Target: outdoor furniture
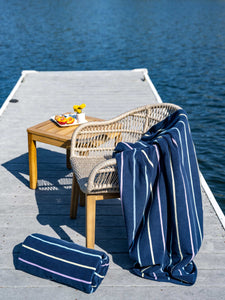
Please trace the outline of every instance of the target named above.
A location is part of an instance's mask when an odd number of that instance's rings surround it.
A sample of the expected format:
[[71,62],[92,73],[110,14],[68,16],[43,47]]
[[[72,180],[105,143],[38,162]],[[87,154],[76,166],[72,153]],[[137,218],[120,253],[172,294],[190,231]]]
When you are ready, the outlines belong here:
[[[74,131],[79,125],[74,125],[66,127],[61,127],[51,120],[46,121],[38,124],[27,129],[28,137],[28,141],[29,163],[30,185],[30,189],[37,189],[37,158],[36,145],[36,141],[56,146],[66,148],[67,152],[67,167],[70,168],[70,150],[71,138]],[[86,116],[87,121],[97,121],[102,120],[97,118]]]
[[142,136],[150,127],[159,122],[178,109],[181,109],[177,105],[165,103],[148,105],[134,109],[108,121],[96,122],[92,122],[80,125],[74,132],[71,142],[71,153],[70,159],[72,168],[74,173],[73,178],[70,215],[72,219],[76,218],[79,195],[81,195],[81,199],[85,197],[86,207],[86,246],[89,248],[94,248],[95,240],[96,201],[106,199],[119,198],[119,183],[116,163],[116,159],[112,157],[114,149],[118,142],[126,142],[133,143],[140,139]]

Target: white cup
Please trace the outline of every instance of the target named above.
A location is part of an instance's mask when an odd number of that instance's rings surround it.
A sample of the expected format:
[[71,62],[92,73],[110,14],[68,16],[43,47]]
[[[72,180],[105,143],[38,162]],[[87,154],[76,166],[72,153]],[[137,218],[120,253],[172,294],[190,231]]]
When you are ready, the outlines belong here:
[[79,114],[77,114],[77,119],[78,123],[82,123],[86,121],[85,117],[85,113],[83,112]]

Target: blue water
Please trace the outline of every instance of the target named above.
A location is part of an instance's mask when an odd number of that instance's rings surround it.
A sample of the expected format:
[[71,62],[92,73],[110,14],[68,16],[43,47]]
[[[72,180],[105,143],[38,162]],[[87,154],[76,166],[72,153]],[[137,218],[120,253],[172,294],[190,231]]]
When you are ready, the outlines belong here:
[[221,207],[225,212],[225,134],[224,130],[225,124],[225,0],[51,0],[27,1],[15,0],[0,0],[0,9],[1,13],[0,26],[0,103],[1,106],[20,76],[22,70],[88,70],[148,68],[152,80],[164,102],[173,102],[183,107],[188,114],[201,170]]

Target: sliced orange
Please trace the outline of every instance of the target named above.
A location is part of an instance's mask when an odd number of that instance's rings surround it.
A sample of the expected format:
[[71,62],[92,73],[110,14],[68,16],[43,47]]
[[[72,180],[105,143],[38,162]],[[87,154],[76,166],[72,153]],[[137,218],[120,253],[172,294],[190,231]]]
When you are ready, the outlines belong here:
[[68,124],[72,124],[73,123],[75,119],[72,117],[70,116],[66,118],[66,123]]

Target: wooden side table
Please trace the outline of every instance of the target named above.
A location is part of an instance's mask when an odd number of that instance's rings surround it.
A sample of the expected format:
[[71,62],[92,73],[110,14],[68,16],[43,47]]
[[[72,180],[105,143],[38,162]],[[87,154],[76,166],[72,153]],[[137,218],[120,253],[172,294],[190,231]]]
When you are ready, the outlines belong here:
[[[37,158],[36,141],[60,147],[65,148],[67,153],[67,167],[70,168],[70,154],[71,138],[74,131],[79,125],[75,125],[71,126],[63,127],[58,126],[57,124],[50,120],[46,121],[38,124],[27,129],[28,137],[28,144],[29,164],[30,186],[31,189],[37,189],[37,181],[38,177],[37,172]],[[86,116],[87,121],[102,121],[102,119],[91,117]]]

